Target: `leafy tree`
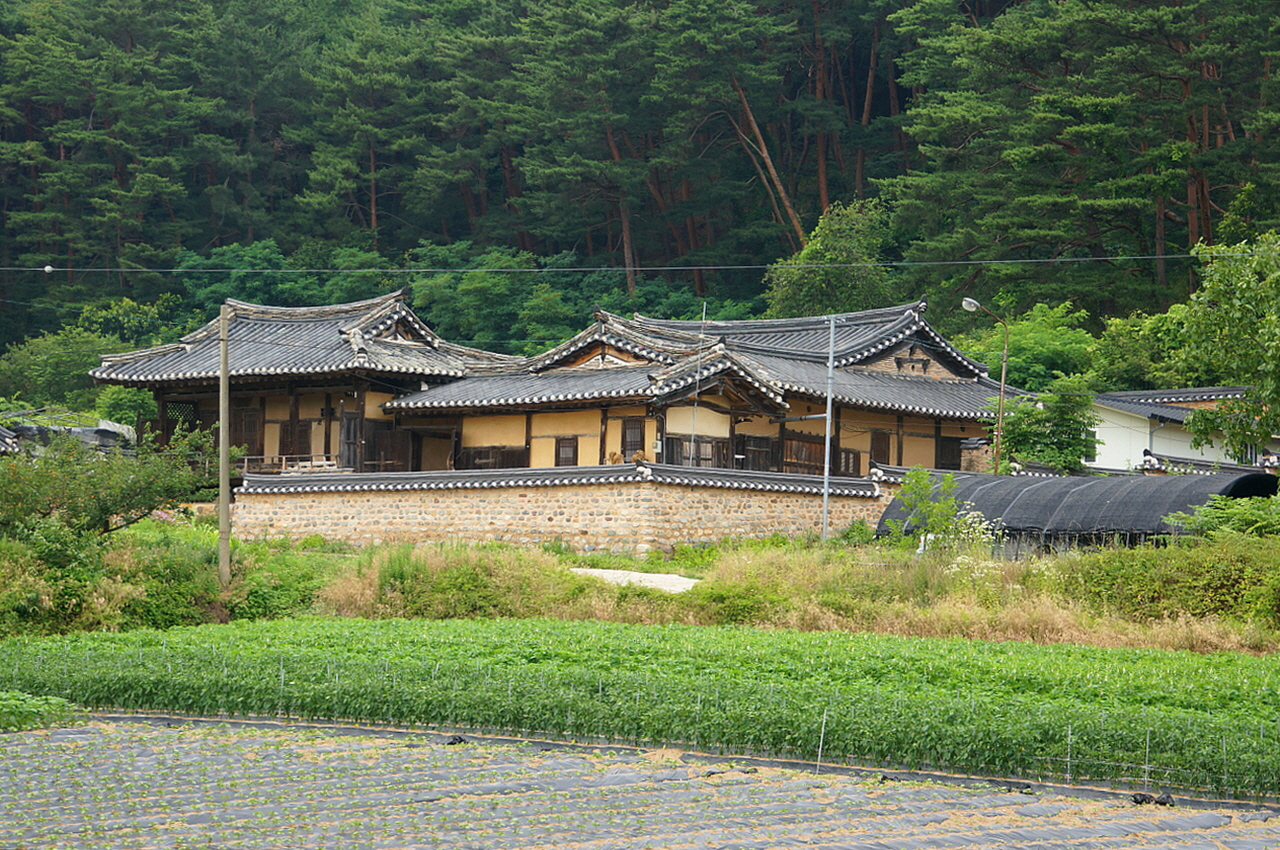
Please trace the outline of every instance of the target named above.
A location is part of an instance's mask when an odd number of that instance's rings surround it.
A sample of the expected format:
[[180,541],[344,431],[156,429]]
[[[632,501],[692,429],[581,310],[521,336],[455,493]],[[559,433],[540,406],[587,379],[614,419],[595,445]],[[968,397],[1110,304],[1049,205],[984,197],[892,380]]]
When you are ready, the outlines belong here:
[[1084,458],[1092,454],[1098,442],[1092,431],[1099,419],[1091,408],[1093,396],[1084,376],[1060,377],[1048,385],[1044,391],[1034,398],[1021,397],[1006,401],[1002,434],[1002,466],[1015,457],[1018,461],[1043,463],[1065,473],[1077,471],[1084,467]]
[[80,328],[105,337],[112,337],[134,346],[147,346],[174,341],[200,324],[200,316],[191,314],[184,317],[180,311],[181,297],[173,293],[164,293],[152,303],[140,304],[128,298],[86,306],[75,324]]
[[1187,304],[1174,304],[1167,312],[1149,315],[1139,312],[1126,317],[1108,318],[1092,352],[1092,365],[1088,374],[1092,386],[1100,392],[1158,389],[1215,385],[1227,382],[1215,360],[1206,358],[1188,358],[1181,354],[1186,342]]
[[393,3],[382,7],[370,6],[351,21],[350,31],[323,48],[307,79],[317,92],[316,111],[310,123],[289,133],[294,140],[309,145],[312,151],[308,190],[298,200],[325,215],[327,229],[341,237],[352,226],[369,234],[375,251],[381,248],[384,230],[404,229],[418,239],[422,231],[401,215],[403,193],[421,147],[426,110],[422,108],[423,87],[417,81],[424,73],[424,47],[431,35],[424,29],[392,20]]
[[0,396],[20,395],[30,406],[60,405],[79,411],[91,410],[99,391],[87,373],[100,364],[100,355],[124,351],[129,347],[115,337],[97,333],[77,327],[68,327],[56,333],[48,333],[11,347],[0,358]]
[[103,387],[96,400],[93,412],[103,419],[137,428],[139,422],[154,419],[158,416],[158,407],[152,394],[138,388],[111,385]]
[[[1087,312],[1074,310],[1068,302],[1055,307],[1039,304],[1024,314],[1008,321],[1009,348],[1007,370],[1007,383],[1011,386],[1034,392],[1042,391],[1058,377],[1083,373],[1089,368],[1096,339],[1081,326],[1088,320]],[[997,326],[953,338],[953,342],[957,347],[984,362],[993,376],[1000,373],[1006,329]]]
[[15,616],[24,629],[56,631],[104,626],[103,617],[118,606],[129,589],[107,571],[103,560],[105,535],[130,525],[160,509],[189,498],[204,481],[212,444],[209,434],[182,434],[163,449],[148,437],[142,440],[132,455],[117,451],[103,453],[69,434],[61,434],[39,452],[0,455],[0,487],[6,495],[0,502],[0,547],[6,558],[27,562],[18,574],[23,599],[0,598],[0,632],[14,626]]
[[771,266],[765,277],[767,288],[764,296],[769,306],[766,315],[773,317],[806,316],[870,309],[888,305],[892,299],[892,275],[880,262],[891,237],[888,209],[876,199],[846,204],[834,203],[820,219],[807,244],[796,254]]
[[1234,246],[1198,247],[1195,254],[1205,262],[1201,288],[1193,295],[1186,311],[1185,344],[1179,353],[1179,361],[1193,367],[1209,362],[1227,384],[1251,387],[1247,398],[1224,400],[1217,408],[1195,411],[1185,424],[1197,437],[1199,444],[1211,443],[1220,438],[1228,453],[1245,458],[1254,447],[1266,444],[1280,429],[1280,316],[1275,306],[1280,300],[1280,236],[1273,231]]

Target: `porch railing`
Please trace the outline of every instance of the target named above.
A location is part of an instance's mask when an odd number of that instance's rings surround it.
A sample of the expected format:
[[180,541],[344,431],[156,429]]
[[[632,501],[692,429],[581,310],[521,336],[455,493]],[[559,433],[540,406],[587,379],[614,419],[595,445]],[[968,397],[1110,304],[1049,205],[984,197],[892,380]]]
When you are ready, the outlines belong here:
[[329,472],[352,471],[349,467],[341,467],[337,455],[319,453],[317,454],[297,454],[247,455],[240,458],[236,464],[243,473],[258,474],[299,474],[313,472]]

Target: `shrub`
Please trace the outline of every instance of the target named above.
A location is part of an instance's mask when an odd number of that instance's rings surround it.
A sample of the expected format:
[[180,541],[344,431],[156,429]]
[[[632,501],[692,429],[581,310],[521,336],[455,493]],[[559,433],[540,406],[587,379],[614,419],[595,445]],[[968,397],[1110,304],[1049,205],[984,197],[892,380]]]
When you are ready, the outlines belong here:
[[749,580],[740,582],[709,580],[700,583],[687,592],[686,599],[701,615],[704,621],[718,625],[745,624],[763,624],[771,621],[786,608],[786,598],[778,588],[762,582]]
[[1063,590],[1100,610],[1144,621],[1181,617],[1223,617],[1280,626],[1280,549],[1267,539],[1223,531],[1208,539],[1175,542],[1167,546],[1150,545],[1133,549],[1109,549],[1079,555],[1062,574]]
[[438,619],[502,616],[511,616],[513,612],[500,592],[493,571],[493,561],[483,547],[415,547],[406,545],[389,550],[378,569],[380,590],[386,595],[398,598],[404,616]]
[[1280,497],[1233,498],[1219,495],[1212,497],[1207,504],[1196,507],[1191,514],[1176,513],[1166,517],[1166,521],[1195,535],[1208,536],[1220,531],[1228,531],[1263,536],[1280,536]]
[[11,691],[0,691],[0,732],[9,732],[65,724],[73,720],[75,716],[75,708],[67,701],[58,697],[44,696],[33,696],[23,693]]

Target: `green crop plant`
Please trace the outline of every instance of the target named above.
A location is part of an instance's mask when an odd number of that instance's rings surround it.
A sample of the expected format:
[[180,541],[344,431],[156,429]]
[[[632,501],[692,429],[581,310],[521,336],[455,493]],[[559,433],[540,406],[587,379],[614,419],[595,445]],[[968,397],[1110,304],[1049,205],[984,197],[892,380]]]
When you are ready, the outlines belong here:
[[0,691],[0,732],[10,732],[47,726],[64,725],[75,720],[76,711],[73,705],[64,699],[54,696],[35,696],[25,693],[10,691]]
[[738,628],[644,627],[562,621],[339,621],[308,619],[0,642],[0,687],[63,697],[89,707],[162,710],[211,715],[273,715],[412,725],[652,745],[665,744],[810,758],[822,747],[823,760],[1040,778],[1106,781],[1161,771],[1171,786],[1222,794],[1280,795],[1280,673],[1267,658],[954,640],[899,639],[864,634],[769,632]]

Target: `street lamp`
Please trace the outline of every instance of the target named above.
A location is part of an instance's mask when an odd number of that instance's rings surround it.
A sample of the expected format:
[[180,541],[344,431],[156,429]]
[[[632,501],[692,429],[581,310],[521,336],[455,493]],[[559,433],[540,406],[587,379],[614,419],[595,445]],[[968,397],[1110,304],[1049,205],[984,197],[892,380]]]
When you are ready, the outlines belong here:
[[1001,442],[1003,427],[1003,413],[1005,396],[1009,338],[1009,328],[1006,322],[973,298],[965,297],[962,301],[963,309],[969,312],[975,312],[979,310],[988,314],[1004,328],[1004,343],[1002,355],[1000,381],[994,449],[994,468],[997,475],[1000,471],[1001,449]]

